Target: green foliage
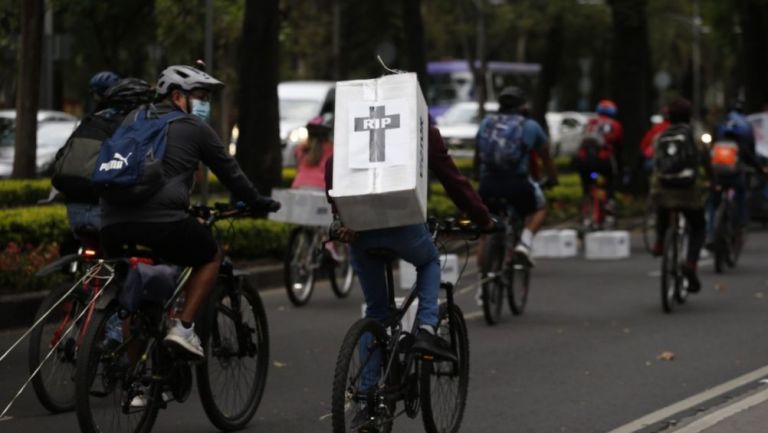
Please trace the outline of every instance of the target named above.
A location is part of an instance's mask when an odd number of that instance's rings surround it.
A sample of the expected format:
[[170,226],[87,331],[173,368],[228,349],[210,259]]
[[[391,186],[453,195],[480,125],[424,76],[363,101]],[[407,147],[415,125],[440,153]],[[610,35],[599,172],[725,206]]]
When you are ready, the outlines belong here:
[[290,232],[292,228],[289,224],[268,220],[239,219],[231,221],[220,221],[216,226],[216,233],[220,240],[220,244],[234,259],[253,259],[265,257],[270,257],[282,258],[285,253]]
[[4,209],[0,210],[0,238],[5,242],[14,242],[20,245],[38,245],[60,241],[69,229],[64,205],[53,205],[51,206],[41,206]]
[[43,179],[6,179],[0,180],[0,208],[31,205],[42,199],[48,197],[51,187],[50,179],[45,178]]

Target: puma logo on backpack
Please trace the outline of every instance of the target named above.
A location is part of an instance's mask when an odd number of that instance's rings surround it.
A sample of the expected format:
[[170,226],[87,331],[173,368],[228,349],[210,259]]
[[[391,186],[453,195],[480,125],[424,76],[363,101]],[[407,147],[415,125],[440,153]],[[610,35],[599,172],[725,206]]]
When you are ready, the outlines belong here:
[[517,114],[506,115],[498,114],[483,121],[477,136],[477,141],[480,161],[485,165],[498,169],[509,170],[515,170],[528,154],[522,141],[524,117]]
[[661,185],[670,188],[684,188],[692,186],[696,180],[699,163],[699,156],[698,149],[694,141],[690,125],[681,124],[671,126],[661,133],[655,142],[654,161],[654,166]]
[[99,168],[99,171],[119,170],[123,168],[123,165],[128,166],[128,159],[132,154],[132,152],[127,155],[128,156],[123,157],[120,153],[115,153],[112,160],[108,162],[104,163],[103,162]]

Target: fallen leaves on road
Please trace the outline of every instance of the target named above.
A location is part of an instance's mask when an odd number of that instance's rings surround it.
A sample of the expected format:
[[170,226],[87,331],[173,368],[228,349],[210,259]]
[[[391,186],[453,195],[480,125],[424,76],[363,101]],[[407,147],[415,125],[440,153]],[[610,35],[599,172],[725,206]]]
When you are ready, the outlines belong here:
[[665,351],[660,354],[657,357],[658,360],[667,361],[671,361],[675,359],[675,355],[673,352],[669,351]]
[[273,361],[273,366],[276,368],[283,368],[287,366],[289,364],[278,361]]
[[728,289],[727,285],[720,283],[716,283],[714,287],[716,291],[721,292],[722,292]]

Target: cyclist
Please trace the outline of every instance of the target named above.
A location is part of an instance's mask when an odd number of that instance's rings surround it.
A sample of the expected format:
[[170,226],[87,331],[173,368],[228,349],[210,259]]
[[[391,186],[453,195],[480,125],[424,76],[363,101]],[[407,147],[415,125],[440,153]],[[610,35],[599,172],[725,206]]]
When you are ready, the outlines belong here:
[[573,163],[579,172],[582,186],[583,197],[589,197],[591,186],[596,181],[592,177],[592,173],[597,173],[605,178],[607,198],[606,209],[608,213],[614,213],[614,192],[618,169],[617,162],[620,161],[621,144],[623,136],[623,127],[616,119],[618,109],[614,101],[604,99],[599,101],[596,107],[597,116],[589,120],[584,127],[582,140]]
[[665,130],[669,127],[670,123],[668,117],[668,110],[666,106],[661,108],[661,114],[652,116],[652,126],[647,130],[642,139],[640,145],[640,149],[643,160],[643,168],[646,173],[652,172],[653,166],[653,161],[654,143],[657,137]]
[[102,71],[93,75],[89,83],[89,92],[91,96],[94,107],[94,111],[98,111],[106,108],[103,104],[105,94],[107,90],[118,82],[120,78],[117,74],[111,71]]
[[[347,228],[337,219],[332,228],[341,240],[351,244],[352,265],[360,280],[366,303],[366,317],[384,322],[389,316],[385,277],[385,263],[368,256],[367,250],[374,248],[386,248],[395,251],[398,256],[416,267],[417,277],[416,288],[419,302],[417,314],[418,329],[412,351],[453,359],[446,342],[435,335],[438,319],[438,300],[441,270],[438,251],[425,224],[420,224],[357,232]],[[468,180],[462,175],[449,155],[440,133],[430,117],[428,132],[428,167],[441,183],[452,201],[476,223],[485,230],[495,229],[498,224],[491,216]],[[332,158],[326,166],[326,182],[328,191],[332,188]]]
[[526,101],[524,93],[518,87],[506,87],[499,95],[499,114],[490,114],[481,122],[477,135],[477,146],[479,151],[480,173],[479,193],[492,212],[497,213],[503,209],[495,209],[494,199],[502,199],[514,208],[518,215],[527,219],[520,241],[515,247],[514,252],[530,266],[533,266],[531,251],[533,237],[543,223],[547,214],[545,197],[539,184],[531,179],[529,159],[533,150],[539,156],[547,172],[548,178],[545,186],[555,186],[558,182],[558,175],[549,151],[549,145],[545,133],[537,122],[522,115],[521,110],[525,109]]
[[688,291],[694,293],[700,291],[701,284],[697,274],[699,255],[705,239],[705,223],[704,202],[706,195],[706,180],[712,176],[706,150],[694,138],[691,126],[691,103],[683,98],[676,98],[669,103],[668,107],[670,126],[655,140],[654,165],[651,194],[657,205],[656,241],[653,250],[654,256],[661,256],[663,252],[663,242],[665,233],[669,225],[672,209],[681,211],[689,227],[688,247],[686,261],[682,265],[682,272],[689,283]]
[[735,194],[734,198],[737,208],[737,221],[739,229],[745,227],[749,221],[747,197],[747,182],[745,165],[749,165],[760,174],[765,173],[765,169],[760,163],[755,153],[755,142],[752,127],[741,111],[741,105],[737,102],[727,116],[726,120],[718,129],[718,140],[713,143],[711,153],[712,157],[711,162],[714,174],[714,185],[707,206],[707,249],[712,249],[714,245],[714,218],[716,210],[720,204],[722,191],[729,188],[733,188]]
[[[198,310],[215,284],[219,268],[219,254],[217,245],[210,231],[201,223],[187,214],[193,177],[200,161],[206,164],[236,198],[243,201],[255,210],[276,211],[281,204],[259,194],[209,125],[204,121],[209,115],[211,91],[224,86],[222,82],[191,66],[175,65],[162,70],[157,85],[158,102],[154,109],[161,115],[177,110],[186,114],[169,124],[167,132],[166,152],[162,162],[165,177],[170,180],[156,194],[140,205],[120,206],[101,200],[102,212],[102,243],[107,256],[121,256],[124,245],[142,244],[151,248],[155,254],[174,264],[193,267],[193,271],[184,288],[186,297],[178,318],[165,337],[165,342],[198,357],[204,356],[200,341],[193,328],[193,321]],[[147,105],[127,115],[125,125],[132,121]]]
[[332,113],[326,113],[310,120],[306,126],[308,134],[308,139],[304,144],[296,148],[295,153],[297,164],[297,173],[291,186],[293,188],[310,188],[325,189],[325,170],[326,164],[333,154],[333,143],[332,138],[334,117]]

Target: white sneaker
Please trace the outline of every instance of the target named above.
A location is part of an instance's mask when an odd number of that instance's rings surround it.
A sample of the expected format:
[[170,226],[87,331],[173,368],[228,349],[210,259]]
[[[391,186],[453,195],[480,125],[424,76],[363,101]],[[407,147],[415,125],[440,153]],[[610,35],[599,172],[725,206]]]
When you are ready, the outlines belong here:
[[477,290],[475,295],[475,299],[477,306],[481,307],[483,306],[482,287]]
[[[138,408],[142,408],[146,407],[147,403],[147,399],[142,393],[133,397],[130,403],[130,407],[135,409]],[[162,399],[166,403],[172,399],[172,396],[167,392],[162,392]]]
[[194,324],[189,328],[184,328],[180,321],[177,319],[175,324],[168,332],[164,339],[164,342],[172,344],[199,358],[204,358],[204,352],[199,338],[194,331]]
[[534,262],[531,256],[531,250],[529,246],[521,242],[517,244],[514,250],[515,255],[517,260],[518,260],[523,264],[531,268],[535,266]]

